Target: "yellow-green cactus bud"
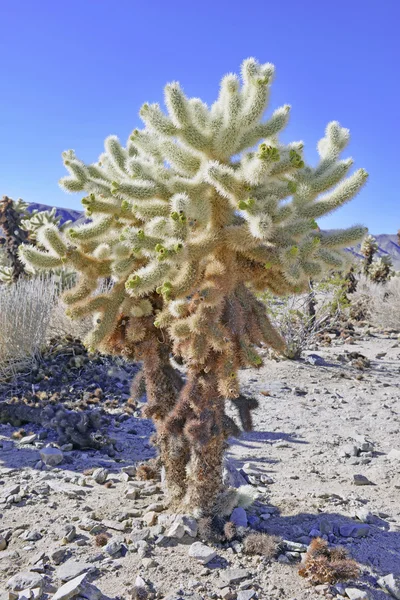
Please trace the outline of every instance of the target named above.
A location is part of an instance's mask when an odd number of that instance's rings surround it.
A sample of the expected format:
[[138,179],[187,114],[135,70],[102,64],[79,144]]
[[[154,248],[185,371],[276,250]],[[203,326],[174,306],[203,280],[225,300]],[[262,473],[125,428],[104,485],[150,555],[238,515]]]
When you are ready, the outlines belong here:
[[267,270],[271,269],[273,265],[272,264],[271,262],[268,262],[264,264],[264,268]]
[[292,194],[294,194],[297,190],[297,184],[295,182],[291,181],[289,181],[288,184],[288,191]]
[[173,211],[175,212],[172,212],[170,216],[171,216],[171,218],[175,221],[179,221],[179,213],[177,211]]
[[141,280],[140,276],[136,275],[131,275],[124,286],[128,289],[133,289],[138,286],[141,281]]

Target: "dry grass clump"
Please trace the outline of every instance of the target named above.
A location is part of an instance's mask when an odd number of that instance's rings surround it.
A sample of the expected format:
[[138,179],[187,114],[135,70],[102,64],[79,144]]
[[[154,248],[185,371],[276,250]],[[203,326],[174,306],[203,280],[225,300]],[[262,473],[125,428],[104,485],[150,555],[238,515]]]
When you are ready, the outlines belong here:
[[95,545],[99,547],[101,547],[105,546],[108,542],[108,536],[104,533],[100,533],[95,536]]
[[397,275],[384,284],[379,284],[372,282],[365,276],[360,276],[357,286],[357,291],[350,295],[351,303],[353,310],[360,310],[362,306],[363,317],[369,320],[373,325],[392,330],[400,331],[400,313],[399,309],[400,303],[400,277]]
[[52,277],[34,277],[27,279],[20,278],[14,285],[0,285],[0,381],[14,375],[17,371],[29,368],[38,357],[46,342],[48,329],[53,309],[57,300],[57,287]]
[[360,567],[354,560],[349,558],[346,550],[342,547],[338,547],[330,549],[326,541],[320,538],[315,538],[311,543],[303,566],[299,570],[299,574],[308,579],[313,585],[324,584],[333,584],[341,581],[345,581],[359,577],[360,573]]
[[278,554],[281,541],[280,537],[262,533],[251,533],[244,539],[244,553],[252,555],[260,555],[270,559],[274,558]]
[[230,541],[234,539],[237,533],[237,531],[235,523],[231,521],[227,521],[224,526],[224,534],[227,541]]
[[149,463],[139,465],[136,470],[136,478],[143,481],[150,480],[158,479],[159,469],[149,461]]

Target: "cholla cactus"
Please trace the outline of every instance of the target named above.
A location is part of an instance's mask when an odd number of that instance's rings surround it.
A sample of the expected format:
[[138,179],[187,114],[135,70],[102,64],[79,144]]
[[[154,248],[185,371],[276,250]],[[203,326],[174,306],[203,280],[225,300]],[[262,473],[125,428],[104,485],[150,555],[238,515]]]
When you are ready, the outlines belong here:
[[[210,108],[198,98],[188,99],[177,82],[165,86],[166,115],[157,104],[144,104],[140,112],[146,127],[134,130],[124,148],[114,135],[106,139],[105,150],[97,163],[87,165],[68,150],[62,157],[70,174],[59,182],[66,191],[88,193],[82,201],[91,222],[60,233],[54,225],[40,229],[40,239],[47,253],[25,245],[22,256],[26,262],[45,269],[68,264],[81,274],[77,287],[64,295],[71,317],[95,315],[94,326],[86,342],[88,346],[143,361],[149,400],[147,414],[155,419],[171,498],[186,509],[211,513],[221,492],[222,456],[228,434],[225,401],[239,397],[238,368],[248,365],[258,366],[263,363],[255,347],[263,342],[282,352],[285,343],[271,325],[262,304],[256,298],[254,292],[268,289],[277,294],[305,292],[310,278],[317,279],[324,270],[343,266],[342,247],[356,243],[365,233],[363,226],[327,233],[320,231],[315,220],[334,211],[356,195],[368,177],[362,168],[346,178],[353,161],[339,158],[349,140],[349,131],[332,121],[318,145],[320,159],[316,168],[305,164],[302,141],[284,144],[277,137],[288,121],[290,106],[279,107],[267,121],[263,120],[275,67],[248,59],[242,64],[242,80],[231,73],[222,79],[219,97]],[[170,339],[174,353],[185,361],[188,376],[182,390],[171,374],[168,357]],[[115,284],[109,294],[97,294],[98,281],[111,276]],[[248,422],[252,404],[241,403],[240,415]]]
[[363,264],[363,271],[365,275],[368,275],[374,256],[378,249],[378,245],[375,239],[372,235],[368,235],[363,241],[361,245],[361,253],[364,257]]
[[384,283],[390,279],[395,274],[391,257],[389,255],[385,255],[373,261],[370,267],[369,272],[369,276],[372,281],[376,283]]
[[21,199],[16,202],[6,196],[5,195],[0,203],[0,227],[4,230],[5,238],[1,238],[2,244],[5,248],[7,257],[11,266],[2,266],[0,272],[0,281],[9,283],[14,282],[24,273],[24,265],[20,260],[18,254],[18,249],[20,245],[28,240],[28,235],[21,227],[21,214],[23,214],[27,205]]
[[31,213],[26,212],[25,218],[22,218],[21,223],[21,228],[28,232],[30,241],[36,241],[38,232],[41,227],[50,225],[52,224],[56,226],[61,230],[65,229],[71,225],[72,221],[66,221],[61,227],[61,216],[57,216],[57,210],[54,206],[51,210],[41,211],[35,210]]

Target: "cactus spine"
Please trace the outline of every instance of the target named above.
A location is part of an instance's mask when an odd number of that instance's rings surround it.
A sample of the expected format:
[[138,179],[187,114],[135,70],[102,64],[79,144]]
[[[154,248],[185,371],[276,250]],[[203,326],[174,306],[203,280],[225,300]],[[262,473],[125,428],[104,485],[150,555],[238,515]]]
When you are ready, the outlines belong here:
[[[339,159],[349,140],[349,131],[332,121],[318,145],[320,160],[315,168],[304,163],[303,142],[281,143],[278,136],[288,122],[290,107],[285,105],[263,121],[275,67],[249,59],[242,64],[241,79],[233,74],[223,77],[219,95],[211,108],[196,98],[187,98],[177,82],[165,87],[166,115],[157,104],[144,104],[140,112],[145,128],[134,130],[124,147],[115,136],[108,137],[98,163],[87,165],[70,150],[62,155],[69,174],[59,182],[68,192],[86,191],[83,203],[91,222],[60,233],[44,228],[41,240],[47,251],[26,247],[21,251],[25,261],[43,269],[56,262],[74,267],[81,278],[66,298],[71,316],[94,314],[94,326],[86,345],[144,361],[147,390],[154,389],[154,398],[148,405],[158,425],[158,439],[173,451],[161,452],[173,501],[190,510],[212,514],[221,494],[221,464],[227,436],[225,402],[239,398],[238,368],[248,365],[259,366],[263,363],[256,349],[263,342],[282,352],[285,343],[271,325],[262,304],[257,300],[254,292],[267,289],[278,295],[306,291],[310,278],[316,279],[327,269],[343,265],[342,248],[358,241],[366,234],[363,226],[327,233],[320,231],[315,219],[332,212],[354,197],[366,182],[367,174],[362,168],[347,177],[352,161]],[[187,379],[178,395],[176,388],[167,393],[165,405],[151,365],[156,339],[171,340],[173,353],[186,363]],[[115,286],[105,295],[96,292],[100,279],[112,277]],[[252,403],[238,411],[249,416]]]

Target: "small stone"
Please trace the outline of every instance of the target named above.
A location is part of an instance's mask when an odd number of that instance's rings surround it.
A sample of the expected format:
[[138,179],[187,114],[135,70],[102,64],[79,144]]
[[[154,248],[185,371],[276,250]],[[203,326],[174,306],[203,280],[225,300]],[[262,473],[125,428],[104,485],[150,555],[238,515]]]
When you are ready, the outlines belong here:
[[339,530],[341,536],[345,537],[349,537],[358,538],[367,536],[370,532],[370,527],[366,524],[350,524],[341,526],[340,526]]
[[318,526],[319,526],[319,529],[322,534],[327,534],[332,533],[333,529],[331,522],[327,519],[323,518],[324,519],[321,519]]
[[369,485],[373,485],[373,483],[365,476],[360,474],[357,474],[353,475],[353,481],[355,485],[360,486]]
[[158,562],[156,561],[152,558],[144,558],[143,557],[142,562],[143,567],[148,568],[155,568],[157,565],[158,567]]
[[238,527],[247,527],[248,523],[247,516],[245,509],[242,507],[238,507],[233,510],[233,511],[230,517],[230,521],[231,521]]
[[228,585],[239,582],[244,579],[249,578],[250,573],[247,569],[233,568],[232,569],[228,569],[221,571],[220,575],[224,582]]
[[352,600],[372,600],[372,596],[368,590],[360,590],[356,588],[345,588],[345,592],[349,599]]
[[384,590],[388,592],[395,598],[398,600],[400,600],[400,577],[395,577],[392,573],[378,579],[378,585]]
[[290,562],[289,558],[284,554],[280,554],[277,559],[278,562],[286,564],[289,564]]
[[397,449],[393,449],[388,453],[387,458],[391,460],[400,460],[400,450]]
[[125,466],[127,467],[122,467],[121,472],[126,474],[130,477],[134,477],[136,473],[136,467],[134,466]]
[[76,529],[74,525],[70,524],[64,528],[65,534],[64,533],[64,538],[67,542],[71,542],[75,539],[76,535]]
[[122,546],[122,544],[120,540],[116,539],[111,539],[104,547],[104,551],[111,556],[115,555],[116,554],[121,550]]
[[185,534],[185,529],[182,523],[176,522],[175,521],[166,534],[167,537],[181,539]]
[[107,469],[103,468],[97,468],[92,474],[92,478],[96,483],[100,484],[104,484],[106,482],[109,473]]
[[363,506],[364,507],[357,508],[355,512],[355,516],[361,521],[364,523],[372,523],[374,519],[373,515],[367,508]]
[[135,488],[131,488],[125,491],[125,498],[130,500],[134,500],[137,499],[138,495],[139,495],[138,490],[134,489]]
[[28,571],[26,571],[17,574],[10,578],[5,586],[13,591],[21,591],[26,589],[43,588],[43,580],[40,574]]
[[43,448],[39,451],[41,460],[45,465],[50,466],[56,466],[62,462],[64,457],[62,451],[57,448],[52,447],[48,446]]
[[212,560],[217,555],[216,551],[201,542],[194,542],[189,549],[189,556],[194,558],[198,560],[201,564],[206,564]]
[[22,437],[19,442],[20,445],[24,445],[31,444],[37,440],[37,436],[36,434],[32,434],[30,435]]
[[102,519],[102,525],[108,529],[112,529],[116,531],[124,532],[126,528],[126,521],[122,522],[122,523],[117,521],[104,519],[103,521]]
[[318,529],[314,528],[310,530],[309,535],[309,536],[314,538],[315,537],[320,537],[321,535],[321,531]]
[[66,555],[66,549],[64,548],[56,548],[50,552],[50,558],[55,565],[59,565],[64,559]]
[[235,593],[231,591],[232,590],[228,587],[224,587],[224,588],[220,590],[219,595],[224,600],[234,600],[235,596]]
[[92,568],[90,564],[78,562],[70,559],[59,567],[57,571],[57,577],[62,581],[69,581],[88,571]]
[[184,527],[185,531],[189,536],[194,538],[197,536],[198,526],[196,519],[190,516],[184,515],[182,517],[182,523]]
[[251,589],[247,589],[249,590],[243,590],[238,592],[237,596],[237,600],[249,600],[254,597],[256,593],[255,590]]
[[152,526],[156,524],[157,522],[158,516],[156,512],[154,511],[150,511],[146,513],[142,517],[148,526]]

